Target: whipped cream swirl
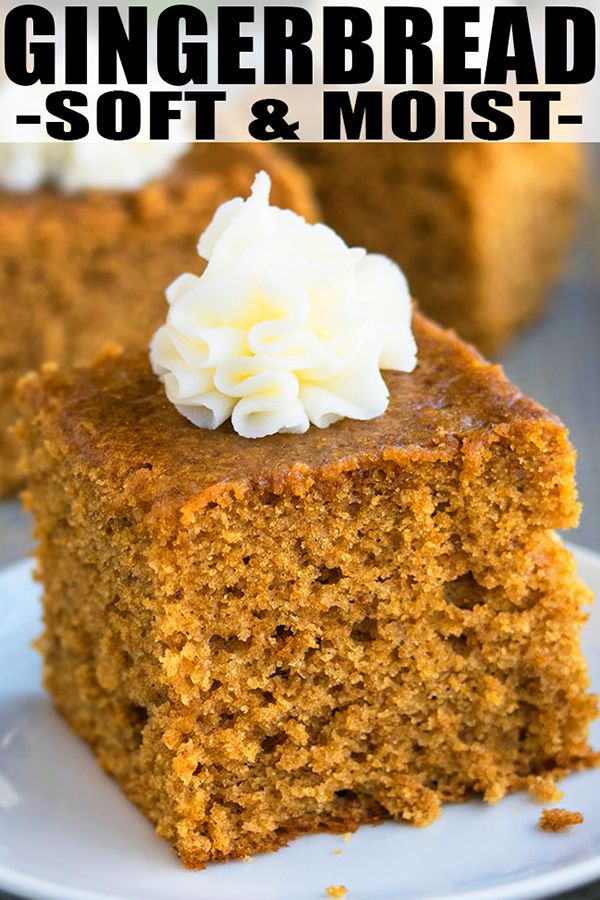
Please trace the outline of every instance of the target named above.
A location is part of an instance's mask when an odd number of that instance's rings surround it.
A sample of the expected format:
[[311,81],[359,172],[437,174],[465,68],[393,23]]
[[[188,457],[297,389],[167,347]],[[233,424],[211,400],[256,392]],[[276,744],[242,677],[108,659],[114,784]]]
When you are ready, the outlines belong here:
[[349,248],[333,230],[321,224],[311,225],[294,212],[269,205],[270,179],[264,171],[257,175],[249,198],[224,202],[199,240],[198,253],[209,262],[201,276],[183,274],[166,290],[169,309],[166,323],[157,331],[151,343],[150,356],[153,369],[163,382],[168,398],[185,417],[200,428],[215,429],[230,417],[234,429],[245,438],[257,438],[281,432],[304,433],[311,423],[323,429],[343,417],[365,420],[382,415],[390,401],[381,368],[411,372],[416,364],[416,347],[411,328],[411,303],[406,280],[397,265],[385,257]]

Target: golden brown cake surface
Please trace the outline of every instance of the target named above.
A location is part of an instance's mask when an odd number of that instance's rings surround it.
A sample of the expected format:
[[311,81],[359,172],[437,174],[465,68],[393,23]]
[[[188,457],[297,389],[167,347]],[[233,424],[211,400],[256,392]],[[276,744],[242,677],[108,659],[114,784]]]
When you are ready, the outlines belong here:
[[340,421],[328,429],[250,442],[223,426],[214,433],[196,429],[171,407],[143,357],[110,355],[91,368],[65,375],[52,371],[23,380],[20,392],[24,419],[20,428],[29,474],[29,499],[36,521],[45,610],[45,683],[61,713],[189,867],[275,848],[296,834],[323,829],[342,831],[389,817],[421,825],[431,822],[445,801],[463,801],[475,792],[492,801],[519,788],[549,789],[555,777],[592,761],[587,728],[596,711],[578,638],[588,592],[575,576],[573,559],[549,528],[572,526],[578,513],[573,481],[574,455],[563,426],[456,338],[416,315],[419,367],[410,375],[386,373],[392,401],[384,417],[366,423]]
[[427,314],[453,328],[486,352],[498,350],[520,327],[539,314],[563,261],[573,228],[581,192],[582,172],[582,149],[574,144],[395,143],[343,144],[302,144],[288,148],[312,176],[325,220],[349,242],[387,255],[398,261],[407,274],[412,291]]
[[[235,495],[254,483],[267,490],[281,491],[284,484],[297,493],[309,486],[318,472],[330,478],[382,458],[402,466],[416,461],[425,465],[459,458],[473,481],[482,475],[486,462],[511,441],[521,442],[529,455],[527,459],[514,458],[513,464],[521,470],[530,465],[530,481],[522,485],[501,484],[497,490],[517,496],[517,487],[524,491],[522,502],[528,502],[527,491],[536,492],[529,513],[550,528],[574,525],[577,514],[573,482],[574,455],[561,422],[509,383],[498,366],[489,364],[450,332],[446,332],[417,313],[414,332],[419,346],[419,363],[415,373],[384,372],[391,397],[386,415],[367,423],[345,419],[325,431],[312,427],[306,435],[277,435],[257,440],[240,439],[228,423],[215,431],[199,429],[183,418],[165,398],[163,387],[152,372],[146,354],[122,358],[108,356],[100,365],[79,371],[74,382],[48,376],[57,417],[52,424],[67,452],[73,448],[84,463],[101,468],[112,478],[125,478],[133,472],[131,497],[115,498],[115,502],[147,502],[157,508],[178,512],[185,503],[205,503],[221,492]],[[562,465],[566,474],[561,481],[551,477]]]
[[17,377],[49,360],[63,364],[91,361],[109,340],[138,349],[145,348],[165,314],[164,290],[183,271],[199,272],[203,265],[196,252],[196,242],[220,203],[247,191],[257,170],[267,168],[273,180],[273,202],[314,219],[316,211],[308,181],[296,165],[281,157],[273,148],[249,144],[197,144],[176,163],[172,173],[135,191],[88,191],[66,197],[49,188],[26,194],[0,192],[0,305],[3,326],[0,341],[0,495],[18,485],[15,446],[6,429],[15,419],[13,393]]

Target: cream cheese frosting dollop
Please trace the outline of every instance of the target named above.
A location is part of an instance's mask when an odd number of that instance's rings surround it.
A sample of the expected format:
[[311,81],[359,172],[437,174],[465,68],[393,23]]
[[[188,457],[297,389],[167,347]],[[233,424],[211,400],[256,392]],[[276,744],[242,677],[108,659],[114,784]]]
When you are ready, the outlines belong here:
[[6,190],[29,192],[46,185],[51,185],[67,195],[87,189],[112,190],[136,190],[154,178],[166,175],[174,163],[190,146],[185,143],[162,141],[149,142],[133,140],[126,142],[113,143],[103,142],[75,142],[71,143],[49,142],[15,143],[0,142],[0,187]]
[[406,280],[398,266],[386,257],[349,247],[329,226],[308,223],[296,213],[269,205],[270,179],[264,171],[256,176],[249,199],[236,198],[221,205],[198,242],[198,253],[208,262],[202,275],[183,274],[166,290],[169,309],[166,322],[155,334],[150,349],[151,366],[163,382],[167,396],[180,413],[200,428],[215,429],[230,417],[234,429],[245,438],[257,438],[281,432],[303,433],[313,424],[323,429],[344,416],[364,421],[384,414],[390,400],[381,369],[411,372],[416,364],[416,346],[411,329],[411,302]]

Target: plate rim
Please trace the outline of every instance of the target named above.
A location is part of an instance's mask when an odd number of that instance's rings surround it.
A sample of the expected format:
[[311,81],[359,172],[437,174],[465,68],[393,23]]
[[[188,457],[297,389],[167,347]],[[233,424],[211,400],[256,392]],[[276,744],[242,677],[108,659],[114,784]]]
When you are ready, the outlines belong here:
[[[495,887],[471,890],[457,894],[435,894],[427,895],[427,900],[541,900],[555,896],[564,892],[593,884],[600,876],[600,854],[592,859],[564,867],[559,871],[517,880]],[[64,887],[54,882],[25,875],[19,875],[5,881],[4,876],[7,870],[0,863],[0,889],[12,893],[23,900],[131,900],[126,895],[110,894]],[[378,900],[398,900],[389,894],[380,894]],[[197,900],[211,900],[208,896],[199,891]],[[212,865],[227,865],[226,861]]]
[[[482,889],[471,889],[458,893],[428,895],[428,900],[540,900],[552,897],[567,891],[590,885],[600,878],[600,852],[592,858],[566,865],[556,870],[515,880],[499,885]],[[53,881],[28,875],[10,868],[0,861],[0,890],[8,892],[25,900],[130,900],[126,895],[101,893],[64,886]],[[594,565],[600,568],[600,553],[565,540],[565,545],[574,553],[579,568],[580,563]],[[0,568],[0,577],[13,577],[34,569],[33,557],[26,557]],[[389,895],[379,894],[379,900],[396,900]],[[210,900],[207,896],[199,892],[197,900]],[[212,865],[225,865],[228,863],[216,863]]]

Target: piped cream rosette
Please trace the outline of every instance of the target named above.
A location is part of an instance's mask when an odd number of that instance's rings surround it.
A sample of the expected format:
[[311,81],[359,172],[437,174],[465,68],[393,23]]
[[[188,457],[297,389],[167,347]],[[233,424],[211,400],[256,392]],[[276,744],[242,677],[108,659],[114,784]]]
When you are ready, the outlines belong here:
[[164,384],[167,397],[185,417],[200,428],[215,429],[231,417],[233,427],[242,437],[255,438],[282,432],[303,433],[313,424],[323,429],[343,417],[365,420],[380,416],[388,406],[388,391],[380,369],[412,371],[416,364],[416,347],[411,328],[411,303],[406,281],[398,266],[385,257],[349,248],[333,230],[321,224],[311,225],[295,213],[269,205],[270,179],[263,171],[257,175],[249,199],[236,198],[222,205],[201,237],[197,251],[208,263],[202,275],[183,274],[167,290],[169,309],[166,324],[156,332],[149,351],[153,368]]

